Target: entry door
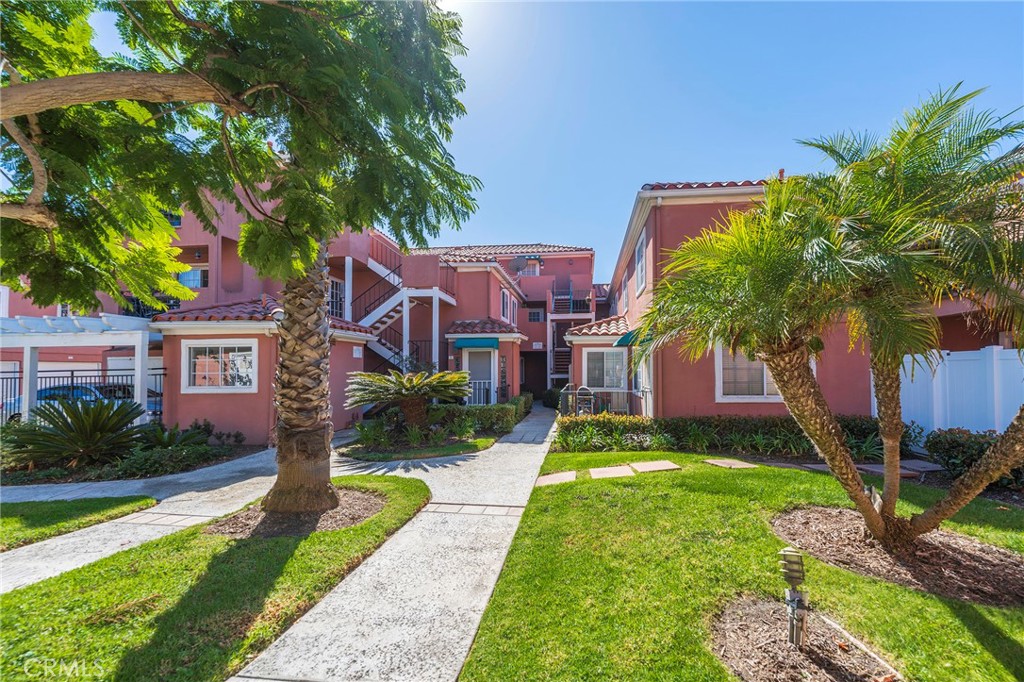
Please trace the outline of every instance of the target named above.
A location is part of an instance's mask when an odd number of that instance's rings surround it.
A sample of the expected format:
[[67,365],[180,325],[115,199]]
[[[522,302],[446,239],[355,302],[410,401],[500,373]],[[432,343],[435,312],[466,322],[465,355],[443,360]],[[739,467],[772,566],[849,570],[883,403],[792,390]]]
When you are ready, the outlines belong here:
[[465,365],[470,374],[470,384],[472,391],[468,401],[470,405],[482,405],[491,404],[493,392],[492,359],[493,350],[466,350],[467,358]]

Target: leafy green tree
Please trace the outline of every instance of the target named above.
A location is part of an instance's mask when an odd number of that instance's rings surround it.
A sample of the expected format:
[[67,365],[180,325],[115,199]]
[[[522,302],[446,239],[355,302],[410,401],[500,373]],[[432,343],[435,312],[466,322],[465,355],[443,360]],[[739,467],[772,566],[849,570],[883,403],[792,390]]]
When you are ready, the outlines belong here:
[[[274,512],[325,509],[337,505],[329,480],[330,405],[329,401],[326,245],[338,232],[375,226],[389,231],[400,244],[422,244],[445,225],[458,226],[476,206],[470,194],[480,183],[456,170],[446,147],[453,120],[465,112],[457,97],[465,85],[451,59],[462,52],[459,18],[428,3],[313,2],[278,0],[236,2],[67,2],[4,3],[4,89],[5,167],[13,183],[0,208],[4,222],[17,221],[20,234],[34,237],[22,252],[3,255],[4,280],[43,303],[59,298],[85,308],[96,307],[96,289],[118,296],[122,285],[145,300],[151,288],[182,296],[171,277],[176,267],[168,229],[156,217],[183,204],[213,230],[210,194],[234,201],[249,218],[242,228],[239,252],[261,275],[284,281],[276,394],[279,477],[263,504]],[[96,8],[117,12],[119,33],[133,55],[106,60],[91,47],[88,17]],[[147,144],[133,164],[143,175],[122,179],[120,147]],[[77,148],[71,132],[84,111],[98,140]],[[104,225],[88,215],[92,203],[118,206]],[[64,175],[53,161],[75,149],[75,174]],[[124,254],[149,248],[151,257],[128,260]],[[182,168],[167,176],[159,168],[182,161]],[[52,47],[67,53],[53,57],[43,53]]]
[[366,372],[351,372],[347,390],[347,408],[376,404],[386,405],[393,404],[400,408],[408,426],[427,427],[427,405],[429,400],[456,400],[470,395],[469,373],[465,371],[444,371],[433,373],[424,372],[404,374],[392,369],[389,374]]
[[[903,428],[899,397],[903,356],[916,353],[932,359],[940,346],[940,327],[932,304],[952,295],[971,301],[989,319],[1022,336],[1021,297],[1024,273],[1020,232],[1020,186],[1012,183],[1022,169],[1019,150],[992,155],[993,144],[1013,139],[1022,129],[968,109],[973,94],[958,97],[955,89],[938,94],[907,114],[886,140],[844,135],[814,145],[831,149],[843,165],[835,174],[768,183],[762,204],[747,212],[731,212],[721,227],[681,246],[671,257],[667,277],[658,287],[643,324],[654,340],[647,351],[679,342],[694,357],[719,344],[764,361],[790,410],[864,517],[870,533],[891,548],[903,547],[921,533],[932,530],[1002,474],[1024,461],[1024,411],[985,457],[954,485],[948,497],[931,509],[908,520],[894,514],[899,492],[899,443]],[[865,491],[839,425],[821,393],[809,361],[822,347],[821,336],[841,321],[846,322],[853,341],[864,341],[870,349],[886,463],[885,485],[880,501],[872,500]]]

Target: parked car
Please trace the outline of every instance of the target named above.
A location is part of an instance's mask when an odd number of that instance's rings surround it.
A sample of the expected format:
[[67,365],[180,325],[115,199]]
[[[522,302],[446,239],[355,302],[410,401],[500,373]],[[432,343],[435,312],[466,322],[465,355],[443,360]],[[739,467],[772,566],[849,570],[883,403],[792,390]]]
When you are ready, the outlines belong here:
[[[134,386],[126,384],[64,384],[38,389],[36,399],[37,403],[54,402],[61,399],[94,402],[101,400],[111,400],[122,402],[134,400]],[[147,415],[151,421],[158,421],[162,415],[162,394],[147,388]],[[22,414],[22,396],[3,402],[2,411],[4,420],[8,422],[21,420]]]

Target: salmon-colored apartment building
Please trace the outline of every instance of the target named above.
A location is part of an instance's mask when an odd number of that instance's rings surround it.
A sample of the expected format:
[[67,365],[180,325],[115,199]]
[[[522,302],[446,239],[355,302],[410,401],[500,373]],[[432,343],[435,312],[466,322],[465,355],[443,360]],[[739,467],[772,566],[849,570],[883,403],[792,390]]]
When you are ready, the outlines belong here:
[[[343,408],[348,373],[414,367],[469,370],[474,404],[501,402],[524,391],[585,387],[594,394],[597,409],[661,416],[725,414],[782,415],[786,410],[762,364],[718,350],[693,363],[666,349],[636,368],[631,361],[632,331],[652,296],[665,252],[717,223],[729,209],[749,207],[763,191],[761,182],[663,183],[645,185],[637,195],[610,283],[595,283],[593,248],[550,244],[431,247],[405,252],[378,231],[345,232],[330,243],[331,384],[335,426],[341,428],[360,418],[360,412]],[[253,443],[267,442],[274,424],[273,379],[277,356],[278,282],[261,278],[238,258],[239,225],[244,221],[231,204],[222,201],[217,235],[205,232],[192,214],[171,218],[178,228],[181,260],[192,267],[178,278],[197,293],[191,301],[168,301],[169,311],[156,312],[131,299],[124,309],[108,299],[98,314],[108,331],[131,327],[141,340],[134,346],[105,344],[99,335],[86,348],[70,335],[29,349],[2,342],[27,328],[30,339],[90,327],[61,306],[40,310],[14,291],[0,290],[0,369],[4,419],[39,400],[76,393],[79,383],[105,384],[147,365],[151,415],[173,425],[208,419],[221,431],[240,431]],[[870,414],[871,390],[867,356],[860,347],[852,348],[842,326],[832,332],[815,369],[825,395],[837,413]],[[949,305],[944,323],[953,350],[980,348],[996,341],[971,334],[962,310]],[[38,395],[27,389],[26,374],[37,378]],[[135,372],[136,401],[144,385]]]

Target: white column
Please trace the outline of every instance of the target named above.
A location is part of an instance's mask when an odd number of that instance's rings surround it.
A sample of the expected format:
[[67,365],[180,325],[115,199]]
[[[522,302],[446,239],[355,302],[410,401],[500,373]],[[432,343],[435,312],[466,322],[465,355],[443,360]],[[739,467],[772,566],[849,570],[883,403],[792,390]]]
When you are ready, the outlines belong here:
[[439,323],[439,301],[438,288],[435,287],[432,298],[432,362],[436,368],[439,368],[440,350]]
[[148,408],[147,376],[148,372],[148,352],[149,338],[148,331],[140,331],[135,344],[134,369],[134,401],[143,407],[144,412],[138,423],[145,423],[149,421]]
[[345,256],[344,286],[344,295],[345,299],[344,306],[344,318],[349,321],[352,321],[352,287],[353,265],[353,260],[351,256]]
[[37,390],[38,374],[38,364],[39,348],[26,346],[23,353],[22,370],[22,387],[21,414],[22,420],[27,421],[31,410],[35,407]]
[[403,291],[402,306],[402,331],[403,335],[402,346],[402,352],[403,360],[407,360],[410,354],[410,314],[410,301],[408,291]]

